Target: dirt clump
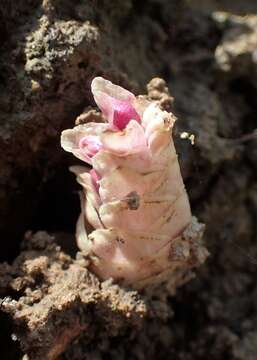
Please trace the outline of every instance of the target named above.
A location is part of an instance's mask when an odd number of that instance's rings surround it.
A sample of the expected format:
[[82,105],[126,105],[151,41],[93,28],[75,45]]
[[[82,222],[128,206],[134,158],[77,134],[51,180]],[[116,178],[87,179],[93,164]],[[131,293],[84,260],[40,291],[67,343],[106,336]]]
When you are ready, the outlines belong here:
[[147,312],[146,305],[136,292],[123,290],[110,282],[100,283],[96,277],[87,271],[85,261],[82,256],[74,260],[68,255],[61,251],[51,236],[44,232],[39,232],[34,235],[27,233],[26,240],[28,249],[24,250],[11,267],[4,264],[1,268],[2,277],[1,292],[5,291],[12,293],[12,296],[3,298],[1,305],[1,309],[9,314],[13,320],[15,337],[19,339],[22,350],[32,359],[56,359],[58,355],[62,353],[70,342],[83,332],[88,333],[88,341],[97,336],[101,337],[99,331],[103,333],[107,332],[109,337],[123,333],[130,327],[135,329],[140,327]]

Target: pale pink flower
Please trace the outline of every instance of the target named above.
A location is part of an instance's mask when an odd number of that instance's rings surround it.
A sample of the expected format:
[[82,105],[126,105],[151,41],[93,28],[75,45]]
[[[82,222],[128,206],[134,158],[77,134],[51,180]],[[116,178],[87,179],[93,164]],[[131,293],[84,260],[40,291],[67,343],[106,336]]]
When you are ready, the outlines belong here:
[[[77,180],[82,186],[81,204],[82,210],[77,226],[77,239],[79,247],[91,257],[91,269],[102,279],[123,279],[125,283],[138,287],[177,268],[179,255],[172,256],[174,245],[180,241],[183,246],[183,234],[191,227],[192,217],[188,197],[184,186],[172,137],[172,129],[175,120],[173,116],[160,108],[156,102],[147,101],[140,97],[136,98],[132,93],[98,76],[92,83],[92,91],[96,102],[108,122],[104,123],[90,123],[79,125],[62,133],[61,144],[64,149],[92,166],[91,172],[84,166],[74,166],[70,169],[77,175]],[[85,225],[85,219],[96,229],[87,236]],[[182,246],[186,259],[191,255]]]

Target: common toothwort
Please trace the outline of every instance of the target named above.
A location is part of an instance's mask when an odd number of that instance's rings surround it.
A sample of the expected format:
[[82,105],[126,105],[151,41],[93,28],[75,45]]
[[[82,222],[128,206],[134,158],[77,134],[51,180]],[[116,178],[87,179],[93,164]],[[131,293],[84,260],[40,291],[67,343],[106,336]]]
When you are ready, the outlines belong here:
[[[197,265],[205,260],[207,252],[200,242],[203,228],[192,215],[188,198],[182,178],[175,148],[172,137],[172,130],[175,120],[172,114],[162,110],[156,101],[151,101],[139,96],[135,97],[131,92],[100,77],[96,77],[92,82],[92,91],[95,101],[108,123],[86,123],[62,132],[61,143],[63,148],[91,166],[92,170],[82,166],[71,167],[83,189],[81,196],[81,214],[78,221],[76,234],[78,246],[91,259],[90,268],[102,279],[114,278],[137,288],[161,281],[169,277],[179,269],[186,269]],[[85,223],[86,219],[96,229],[87,235]]]

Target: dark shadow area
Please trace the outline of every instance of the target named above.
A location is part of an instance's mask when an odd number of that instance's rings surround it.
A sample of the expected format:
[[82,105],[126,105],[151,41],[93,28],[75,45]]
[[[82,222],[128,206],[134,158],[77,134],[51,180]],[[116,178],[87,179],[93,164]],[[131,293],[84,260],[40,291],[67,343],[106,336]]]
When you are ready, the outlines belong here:
[[[2,235],[3,243],[0,255],[0,261],[7,261],[11,263],[19,253],[22,240],[26,231],[30,230],[34,232],[41,230],[47,231],[51,233],[61,232],[73,235],[75,231],[76,222],[80,211],[79,194],[79,187],[76,182],[75,176],[68,171],[68,164],[64,165],[62,164],[59,168],[55,167],[55,171],[46,182],[43,182],[39,188],[28,196],[30,190],[23,188],[24,193],[14,199],[17,203],[16,211],[13,215],[15,226],[7,226]],[[28,188],[32,186],[28,180],[27,185]]]
[[80,211],[79,192],[79,187],[76,182],[75,176],[70,173],[67,166],[58,170],[51,179],[44,184],[41,187],[37,205],[35,209],[35,215],[34,215],[29,228],[34,231],[41,230],[45,230],[50,232],[63,232],[74,233],[75,229],[75,225]]
[[22,353],[19,346],[19,342],[18,342],[14,333],[13,334],[12,324],[10,321],[9,316],[1,312],[0,313],[0,325],[1,323],[0,330],[1,334],[0,341],[0,356],[1,360],[14,360],[21,359],[22,357]]

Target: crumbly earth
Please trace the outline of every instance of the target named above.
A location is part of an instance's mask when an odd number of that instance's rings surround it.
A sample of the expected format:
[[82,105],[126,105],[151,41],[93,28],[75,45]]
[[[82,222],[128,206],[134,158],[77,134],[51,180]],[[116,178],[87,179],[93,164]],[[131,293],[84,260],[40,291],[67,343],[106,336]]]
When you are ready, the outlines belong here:
[[[9,0],[0,4],[1,79],[0,84],[0,234],[2,239],[1,260],[10,262],[0,265],[1,327],[0,347],[2,359],[53,359],[57,357],[61,360],[110,359],[243,360],[255,360],[257,351],[257,281],[257,189],[256,185],[257,143],[256,136],[257,90],[256,19],[257,5],[252,1],[241,0],[233,3],[227,0],[188,1],[148,0],[141,3],[133,0],[92,2],[60,0],[13,1]],[[150,298],[108,283],[102,286],[93,275],[89,274],[81,258],[76,258],[76,250],[72,236],[79,208],[74,180],[67,170],[73,159],[62,152],[58,142],[61,129],[72,126],[77,116],[94,103],[89,92],[90,81],[97,73],[138,93],[143,92],[148,81],[156,75],[165,78],[174,101],[169,98],[165,83],[157,79],[148,86],[150,96],[162,99],[163,106],[172,110],[178,118],[175,138],[183,174],[189,194],[194,214],[206,224],[205,241],[211,255],[206,264],[197,270],[197,276],[176,292],[160,289]],[[27,234],[26,248],[21,249],[20,245],[24,232],[28,229],[52,232],[63,250],[58,249],[50,236],[42,232],[32,236]],[[189,140],[179,138],[182,131],[195,135],[194,146]],[[89,113],[85,110],[79,121],[86,121]],[[90,114],[98,121],[98,115],[93,109]]]
[[[106,332],[111,336],[117,335],[121,330],[125,332],[128,327],[136,328],[140,326],[141,320],[146,315],[146,305],[136,292],[123,290],[119,287],[108,282],[102,283],[92,274],[87,271],[85,261],[82,256],[78,256],[76,262],[68,255],[61,251],[51,236],[44,232],[37,232],[33,237],[31,233],[26,234],[25,243],[27,243],[26,249],[15,261],[12,266],[2,265],[0,272],[9,275],[9,278],[3,277],[0,290],[4,287],[17,294],[17,300],[12,296],[3,298],[0,309],[10,314],[13,319],[17,331],[15,335],[19,340],[23,351],[28,353],[30,359],[56,359],[58,355],[64,351],[68,343],[78,336],[82,332],[87,332],[89,340]],[[98,324],[102,324],[99,328]]]

